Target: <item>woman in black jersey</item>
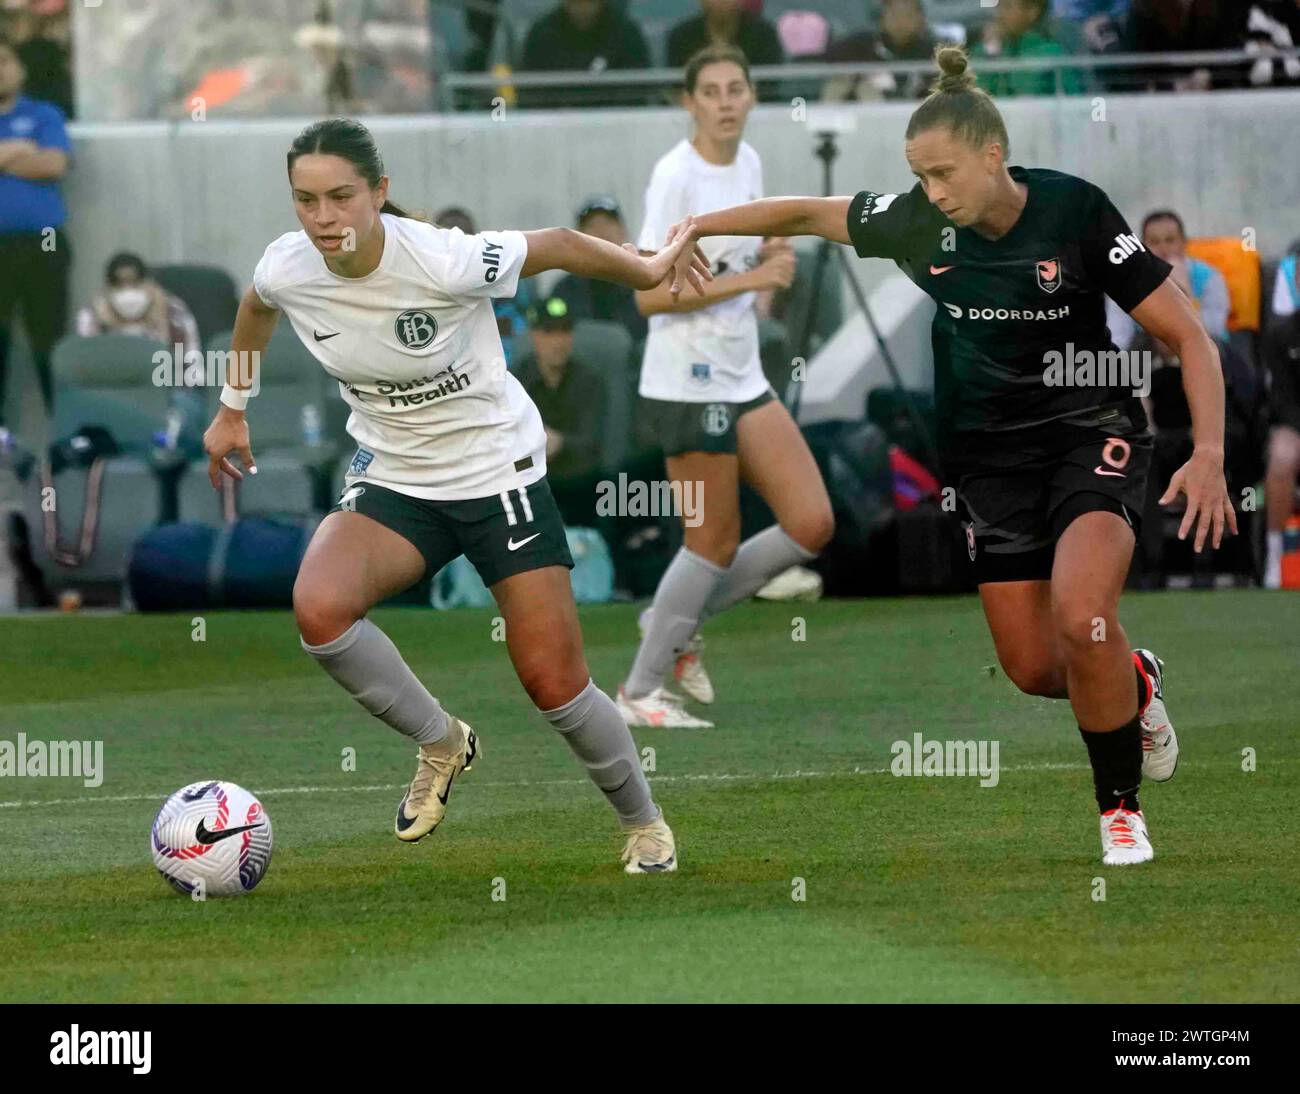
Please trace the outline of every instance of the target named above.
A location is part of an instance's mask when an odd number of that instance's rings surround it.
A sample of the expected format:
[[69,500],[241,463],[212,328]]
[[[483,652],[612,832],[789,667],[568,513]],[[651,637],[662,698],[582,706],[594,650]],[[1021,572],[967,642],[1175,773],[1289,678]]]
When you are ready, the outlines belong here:
[[909,121],[904,154],[919,182],[906,194],[859,193],[853,197],[766,199],[694,217],[694,235],[814,235],[854,246],[859,256],[889,258],[938,304],[933,329],[937,397],[945,455],[967,515],[967,540],[990,630],[1003,668],[1023,692],[1070,700],[1093,767],[1105,864],[1138,863],[1154,857],[1137,793],[1142,774],[1163,782],[1177,767],[1177,742],[1163,702],[1161,663],[1149,650],[1131,651],[1116,613],[1130,563],[1151,454],[1151,438],[1137,397],[1148,376],[1110,343],[1103,301],[1107,294],[1178,355],[1193,422],[1194,454],[1173,476],[1161,503],[1186,495],[1180,539],[1194,529],[1196,550],[1237,528],[1223,473],[1224,387],[1217,351],[1162,260],[1147,252],[1101,189],[1081,179],[1049,170],[1007,166],[1008,136],[993,99],[976,87],[963,50],[944,46],[935,53],[942,77]]

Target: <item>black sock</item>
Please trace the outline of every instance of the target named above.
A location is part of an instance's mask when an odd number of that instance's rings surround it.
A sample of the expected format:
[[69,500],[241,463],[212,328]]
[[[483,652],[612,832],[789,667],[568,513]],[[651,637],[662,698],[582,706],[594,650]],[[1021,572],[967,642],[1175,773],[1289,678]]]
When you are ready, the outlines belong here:
[[1138,795],[1143,755],[1139,715],[1135,715],[1131,720],[1118,729],[1108,732],[1089,732],[1080,728],[1093,770],[1095,792],[1100,811],[1104,813],[1121,806],[1135,812],[1140,810]]
[[1154,695],[1154,681],[1145,676],[1142,668],[1138,667],[1136,655],[1134,664],[1137,683],[1139,714],[1143,713]]

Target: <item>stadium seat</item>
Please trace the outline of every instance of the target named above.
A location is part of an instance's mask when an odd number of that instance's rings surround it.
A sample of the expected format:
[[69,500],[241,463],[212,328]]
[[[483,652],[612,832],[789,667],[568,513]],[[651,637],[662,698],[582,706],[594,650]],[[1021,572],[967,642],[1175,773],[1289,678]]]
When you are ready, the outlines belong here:
[[144,458],[152,450],[154,433],[164,428],[172,387],[154,384],[154,354],[160,351],[171,354],[171,348],[146,338],[131,335],[109,334],[90,337],[71,336],[63,339],[53,348],[52,363],[55,391],[52,436],[55,440],[72,435],[85,425],[98,424],[107,428],[124,452]]
[[[23,515],[33,563],[41,573],[47,590],[56,595],[64,589],[77,589],[86,604],[118,605],[131,548],[138,537],[157,520],[157,479],[149,463],[133,456],[118,456],[103,461],[91,510],[87,513],[88,494],[94,480],[87,468],[69,467],[55,475],[31,474],[23,485]],[[54,509],[46,513],[44,488],[47,481],[53,488]],[[55,553],[55,543],[69,554],[61,562]],[[83,533],[87,534],[88,550],[82,555]]]
[[183,300],[195,317],[204,349],[213,347],[213,338],[217,333],[232,328],[238,308],[238,292],[235,282],[225,270],[212,266],[188,264],[176,264],[153,267],[152,274],[155,280],[167,290]]

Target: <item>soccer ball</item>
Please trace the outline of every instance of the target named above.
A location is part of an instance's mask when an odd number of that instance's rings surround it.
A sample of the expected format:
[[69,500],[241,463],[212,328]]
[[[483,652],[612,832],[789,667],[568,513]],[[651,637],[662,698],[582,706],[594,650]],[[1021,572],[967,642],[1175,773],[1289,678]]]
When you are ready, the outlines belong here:
[[272,853],[272,823],[255,795],[232,782],[202,781],[190,784],[171,795],[162,806],[153,823],[150,842],[154,864],[165,879],[179,891],[198,896],[241,894],[254,888],[267,871]]

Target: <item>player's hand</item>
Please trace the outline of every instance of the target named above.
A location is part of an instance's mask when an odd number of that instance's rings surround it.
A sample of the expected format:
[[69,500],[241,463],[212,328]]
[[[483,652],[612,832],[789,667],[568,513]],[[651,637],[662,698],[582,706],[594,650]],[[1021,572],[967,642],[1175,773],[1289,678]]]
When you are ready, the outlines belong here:
[[1159,500],[1161,506],[1170,503],[1182,492],[1187,498],[1186,510],[1179,529],[1178,538],[1183,541],[1195,522],[1196,528],[1194,550],[1199,554],[1209,534],[1213,548],[1220,546],[1225,527],[1235,535],[1238,531],[1236,516],[1224,477],[1222,455],[1197,448],[1186,463],[1173,474],[1168,488]]
[[656,285],[671,275],[670,293],[675,303],[686,284],[690,284],[700,296],[705,295],[704,282],[714,279],[708,259],[698,245],[694,219],[689,217],[673,226],[663,249],[649,260],[652,270],[658,273]]
[[767,290],[777,290],[788,289],[794,280],[797,265],[795,253],[792,248],[772,250],[769,257],[756,268],[764,274]]
[[256,474],[256,466],[251,452],[249,430],[245,414],[231,409],[223,405],[206,431],[203,439],[204,449],[209,459],[209,478],[215,490],[220,488],[220,471],[237,480],[242,480],[243,474],[233,466],[228,458],[231,453],[237,454],[245,468],[251,474]]

